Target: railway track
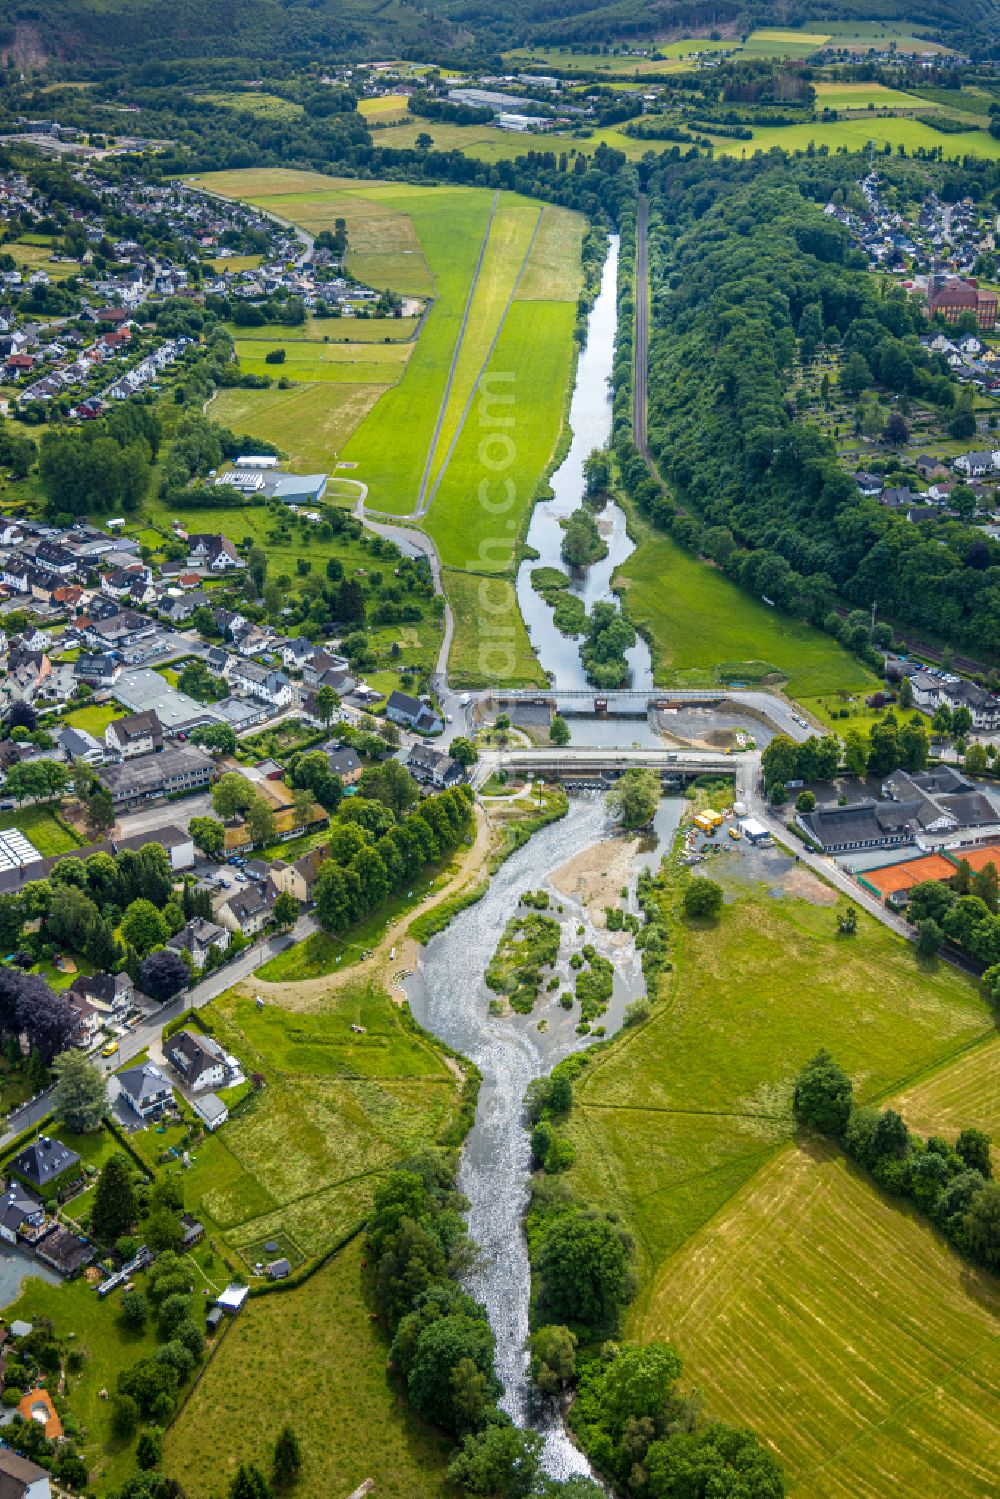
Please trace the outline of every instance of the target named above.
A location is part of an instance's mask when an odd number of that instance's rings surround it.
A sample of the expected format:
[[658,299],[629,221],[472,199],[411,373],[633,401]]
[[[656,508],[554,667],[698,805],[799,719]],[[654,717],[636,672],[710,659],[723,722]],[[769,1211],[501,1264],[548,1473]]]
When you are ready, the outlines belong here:
[[636,446],[648,465],[650,461],[647,438],[647,406],[649,318],[648,251],[648,200],[643,193],[639,198],[637,221],[637,233],[633,391],[633,432]]

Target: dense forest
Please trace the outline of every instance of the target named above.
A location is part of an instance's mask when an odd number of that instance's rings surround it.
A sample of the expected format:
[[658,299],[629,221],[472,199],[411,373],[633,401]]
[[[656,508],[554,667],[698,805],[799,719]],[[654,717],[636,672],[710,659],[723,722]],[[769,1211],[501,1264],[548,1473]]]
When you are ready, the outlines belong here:
[[89,0],[15,0],[0,18],[0,49],[13,48],[18,62],[74,61],[96,64],[168,57],[217,56],[336,58],[383,55],[487,58],[502,48],[534,42],[587,43],[649,38],[721,27],[735,35],[761,24],[816,25],[824,20],[853,19],[905,20],[930,28],[963,47],[997,40],[997,0],[815,0],[806,7],[794,0],[772,0],[757,6],[746,0],[616,0],[600,5],[594,0],[518,0],[506,7],[483,6],[479,0],[437,0],[421,6],[402,0],[170,0],[111,0],[97,7]]
[[[793,368],[822,340],[901,408],[918,401],[947,415],[963,399],[945,364],[918,341],[927,326],[921,304],[869,274],[846,229],[821,211],[828,198],[856,191],[859,158],[821,156],[791,160],[775,157],[740,166],[692,161],[669,163],[651,176],[652,331],[650,361],[649,442],[673,497],[640,483],[638,497],[653,520],[757,594],[786,611],[823,624],[837,600],[868,610],[876,599],[882,617],[993,657],[1000,653],[1000,546],[963,521],[945,520],[920,527],[863,496],[826,435],[788,399]],[[989,196],[997,187],[997,165],[968,160],[962,169],[891,160],[883,168],[918,199],[931,183],[945,198]]]

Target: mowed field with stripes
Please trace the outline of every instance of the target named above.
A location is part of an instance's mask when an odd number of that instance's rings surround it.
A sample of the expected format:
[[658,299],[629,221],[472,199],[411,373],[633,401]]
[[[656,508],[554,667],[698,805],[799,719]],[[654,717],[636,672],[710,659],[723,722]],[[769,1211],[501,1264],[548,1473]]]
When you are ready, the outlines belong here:
[[788,1492],[806,1499],[973,1499],[996,1493],[1000,1458],[1000,1282],[960,1257],[911,1206],[882,1192],[833,1146],[797,1138],[791,1107],[792,1082],[803,1063],[825,1044],[851,1074],[859,1102],[896,1105],[913,1128],[954,1138],[966,1124],[1000,1132],[999,1043],[993,1015],[973,982],[941,962],[921,964],[910,946],[862,913],[855,939],[838,936],[836,917],[845,902],[804,870],[777,856],[752,876],[740,849],[712,866],[728,897],[718,925],[688,925],[676,905],[670,915],[674,963],[647,1024],[602,1048],[578,1078],[569,1128],[577,1159],[564,1179],[578,1198],[617,1215],[634,1237],[640,1285],[625,1329],[632,1338],[673,1342],[684,1360],[684,1383],[703,1392],[706,1414],[752,1429],[783,1463]]

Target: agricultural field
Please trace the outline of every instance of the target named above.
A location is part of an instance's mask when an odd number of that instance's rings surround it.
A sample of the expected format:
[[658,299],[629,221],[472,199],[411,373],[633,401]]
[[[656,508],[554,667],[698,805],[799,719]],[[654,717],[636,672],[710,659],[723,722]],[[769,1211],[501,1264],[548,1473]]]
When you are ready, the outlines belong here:
[[359,100],[358,111],[373,128],[408,117],[408,100],[406,95],[389,94],[371,98]]
[[740,51],[745,58],[764,57],[783,57],[797,59],[804,58],[828,44],[831,35],[825,31],[814,32],[777,28],[758,28],[750,34]]
[[445,1491],[444,1471],[451,1443],[415,1418],[407,1402],[394,1391],[386,1371],[387,1345],[359,1292],[361,1245],[355,1241],[299,1289],[251,1300],[230,1329],[192,1397],[167,1434],[164,1464],[192,1499],[211,1499],[224,1491],[238,1459],[247,1458],[267,1467],[275,1433],[287,1420],[298,1433],[303,1449],[303,1470],[298,1486],[305,1495],[346,1495],[367,1478],[374,1478],[379,1499],[436,1499]]
[[971,129],[963,133],[943,134],[918,119],[892,116],[871,120],[864,118],[809,123],[784,127],[753,127],[753,141],[715,139],[716,152],[732,155],[753,154],[776,147],[793,152],[826,145],[832,153],[842,145],[849,151],[864,151],[873,140],[877,149],[902,145],[911,153],[917,148],[942,149],[945,160],[957,160],[968,153],[993,160],[1000,159],[1000,142],[984,130]]
[[993,1038],[981,1046],[970,1049],[944,1067],[917,1081],[893,1099],[893,1103],[912,1128],[920,1133],[943,1135],[950,1139],[969,1126],[983,1129],[992,1136],[996,1175],[1000,1176],[1000,1040]]
[[686,553],[668,537],[654,531],[632,514],[633,533],[641,543],[615,575],[615,585],[621,592],[626,613],[651,643],[656,683],[664,685],[693,686],[720,680],[758,682],[769,676],[784,678],[784,691],[828,722],[832,704],[841,692],[857,699],[880,685],[874,675],[830,637],[803,623],[789,620],[747,594],[716,569]]
[[835,109],[839,111],[866,109],[897,109],[912,110],[927,106],[927,102],[915,95],[885,86],[876,82],[845,83],[840,80],[828,83],[820,82],[815,83],[817,109]]
[[51,239],[45,237],[42,243],[38,243],[39,237],[4,243],[3,252],[12,256],[18,268],[24,273],[31,273],[40,269],[44,271],[52,281],[64,280],[80,274],[80,263],[74,260],[53,260],[54,249]]
[[[205,1140],[194,1155],[187,1179],[187,1201],[213,1234],[219,1235],[246,1257],[265,1239],[281,1232],[301,1257],[320,1254],[364,1220],[378,1175],[415,1150],[435,1142],[456,1120],[457,1082],[432,1046],[407,1028],[403,1016],[386,995],[361,983],[330,996],[328,984],[321,984],[322,993],[299,992],[283,1007],[284,994],[259,1012],[252,996],[231,991],[210,1006],[204,1016],[220,1040],[266,1080],[263,1090],[217,1134]],[[352,1032],[351,1024],[364,1026],[364,1034]]]
[[582,1200],[618,1214],[636,1242],[640,1289],[627,1320],[630,1336],[675,1342],[685,1362],[685,1381],[705,1393],[706,1414],[752,1428],[777,1452],[794,1493],[827,1499],[929,1492],[927,1474],[941,1478],[940,1492],[974,1499],[997,1459],[996,1412],[984,1398],[1000,1367],[996,1322],[1000,1291],[956,1256],[919,1217],[880,1193],[831,1147],[792,1145],[791,1084],[802,1062],[826,1044],[851,1072],[860,1101],[908,1095],[909,1081],[941,1063],[940,1078],[986,1052],[992,1017],[973,983],[940,963],[922,967],[908,945],[862,913],[856,937],[846,941],[836,932],[837,896],[815,877],[775,854],[755,870],[744,851],[726,851],[713,860],[712,875],[722,883],[727,897],[718,926],[672,922],[674,966],[648,1024],[610,1044],[578,1077],[569,1129],[577,1154],[567,1184]]
[[649,56],[581,50],[565,47],[520,49],[505,54],[505,62],[518,70],[531,71],[554,69],[563,74],[606,74],[619,77],[641,77],[680,70],[678,64],[689,64],[699,54],[717,51],[738,49],[738,42],[731,40],[713,41],[705,36],[657,43],[655,53]]
[[906,22],[896,25],[888,21],[850,21],[824,22],[824,30],[830,33],[831,45],[845,50],[858,51],[887,48],[894,45],[899,52],[930,54],[949,54],[951,49],[926,37],[914,35]]
[[501,680],[511,686],[544,685],[546,680],[533,650],[518,607],[512,579],[449,569],[444,570],[443,585],[454,615],[455,629],[449,661],[449,679],[454,687],[475,686],[485,680]]
[[288,467],[295,472],[322,472],[331,470],[350,435],[362,423],[386,389],[382,382],[359,384],[325,381],[297,384],[288,389],[249,390],[237,388],[221,389],[210,406],[211,417],[238,432],[245,432],[275,443],[288,457]]
[[648,1331],[648,1305],[665,1275],[664,1265],[792,1135],[791,1086],[800,1065],[825,1044],[851,1073],[862,1101],[896,1092],[929,1067],[959,1053],[992,1031],[990,1013],[973,983],[942,964],[921,969],[911,948],[873,919],[860,915],[857,938],[847,942],[836,933],[836,898],[814,877],[770,856],[765,884],[750,883],[744,852],[725,852],[714,859],[712,874],[724,884],[728,899],[718,926],[695,928],[678,923],[667,994],[645,1027],[618,1040],[585,1071],[577,1085],[571,1132],[578,1152],[570,1183],[583,1197],[615,1207],[636,1236],[642,1287],[631,1320]]
[[997,1393],[1000,1370],[1000,1291],[994,1278],[969,1268],[912,1209],[879,1192],[837,1152],[820,1144],[781,1151],[664,1267],[642,1318],[643,1337],[669,1337],[684,1358],[686,1378],[703,1391],[710,1415],[755,1429],[782,1459],[790,1493],[817,1499],[888,1499],[899,1494],[947,1494],[950,1499],[975,1499],[990,1491],[1000,1458]]
[[[338,180],[281,171],[213,174],[201,181],[218,192],[250,198],[315,232],[346,216],[351,253],[364,262],[382,261],[382,284],[417,291],[413,270],[420,266],[433,297],[418,336],[411,344],[358,348],[336,342],[329,321],[322,328],[324,340],[289,339],[283,366],[264,366],[266,349],[285,346],[283,330],[234,331],[243,366],[303,380],[291,390],[224,391],[213,405],[213,415],[234,428],[274,440],[299,465],[332,470],[334,457],[355,465],[350,477],[367,486],[367,506],[401,516],[412,515],[424,495],[423,524],[437,543],[451,583],[456,612],[468,614],[480,583],[462,582],[462,571],[511,573],[515,546],[559,444],[575,360],[573,329],[581,283],[580,252],[584,220],[567,210],[530,203],[514,194],[457,187],[425,188],[389,183],[354,183],[349,193]],[[493,416],[512,455],[500,481],[512,499],[501,521],[482,496],[481,483],[496,484],[498,452],[483,452],[483,425]],[[518,619],[516,679],[537,681],[538,671]],[[453,667],[464,675],[477,648],[458,629]],[[516,425],[512,443],[505,425],[512,412]]]
[[[574,302],[525,302],[513,304],[487,367],[484,388],[491,392],[490,401],[480,398],[476,420],[465,424],[443,475],[439,478],[425,523],[446,566],[502,573],[511,569],[515,542],[526,524],[535,494],[555,455],[574,364],[573,328],[577,311]],[[494,438],[489,436],[492,412]]]
[[305,341],[325,343],[382,343],[408,340],[414,337],[420,320],[416,317],[357,317],[321,318],[308,312],[304,324],[269,324],[258,327],[244,327],[231,323],[224,325],[231,337],[251,342],[262,340],[267,343],[282,344]]
[[[398,380],[414,346],[408,343],[320,343],[299,341],[286,348],[280,337],[273,343],[258,339],[237,338],[235,346],[242,368],[256,375],[266,374],[286,378],[298,383],[325,381],[360,384],[390,385]],[[277,349],[283,349],[287,358],[279,365],[267,363],[267,355]]]

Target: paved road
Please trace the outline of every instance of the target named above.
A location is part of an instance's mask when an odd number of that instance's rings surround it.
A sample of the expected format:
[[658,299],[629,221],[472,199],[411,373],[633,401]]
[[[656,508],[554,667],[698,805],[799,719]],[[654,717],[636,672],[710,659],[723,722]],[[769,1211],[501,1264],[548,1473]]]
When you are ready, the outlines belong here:
[[[289,933],[267,938],[251,945],[237,957],[135,1027],[128,1035],[120,1039],[118,1051],[110,1058],[94,1057],[94,1061],[108,1075],[158,1041],[165,1025],[190,1008],[200,1008],[235,984],[249,978],[258,967],[289,946],[300,943],[317,930],[316,919],[310,915],[303,915]],[[51,1089],[11,1116],[0,1140],[0,1146],[4,1146],[15,1136],[43,1118],[51,1106]]]

